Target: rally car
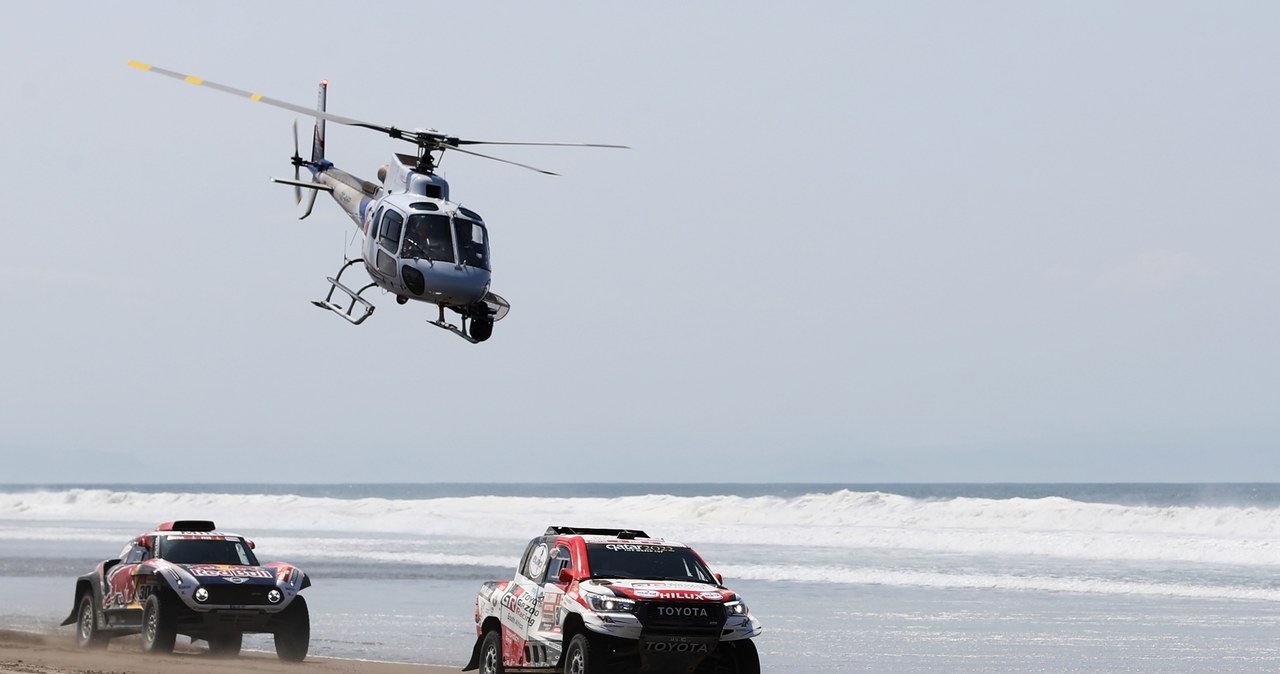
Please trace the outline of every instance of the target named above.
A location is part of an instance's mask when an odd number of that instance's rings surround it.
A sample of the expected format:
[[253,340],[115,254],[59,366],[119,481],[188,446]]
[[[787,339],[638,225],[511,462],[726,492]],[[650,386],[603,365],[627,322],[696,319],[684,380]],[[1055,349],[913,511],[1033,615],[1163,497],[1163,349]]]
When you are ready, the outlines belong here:
[[77,578],[72,612],[61,625],[76,625],[77,644],[84,649],[104,648],[113,637],[141,633],[142,650],[152,653],[172,653],[178,633],[206,642],[213,654],[238,655],[244,632],[273,633],[278,658],[287,661],[302,661],[308,652],[310,633],[309,612],[304,598],[297,593],[312,584],[304,571],[278,561],[260,565],[254,554],[254,542],[234,534],[217,531],[212,521],[184,520],[161,524],[155,531],[138,536],[125,545],[118,558],[100,562],[94,571]]
[[720,575],[711,572],[702,558],[687,545],[650,537],[643,531],[553,526],[529,543],[512,581],[484,582],[477,597],[475,613],[477,640],[465,671],[479,669],[482,674],[513,672],[561,672],[568,674],[613,674],[617,672],[691,672],[713,674],[759,674],[759,658],[752,639],[763,630],[739,596],[724,586]]

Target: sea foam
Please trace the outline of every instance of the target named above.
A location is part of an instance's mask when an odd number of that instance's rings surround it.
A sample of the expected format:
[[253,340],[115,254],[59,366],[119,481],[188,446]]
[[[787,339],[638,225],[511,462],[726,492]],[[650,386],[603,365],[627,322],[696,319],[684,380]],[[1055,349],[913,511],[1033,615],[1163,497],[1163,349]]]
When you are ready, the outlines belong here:
[[685,496],[653,495],[610,498],[563,498],[480,496],[419,499],[347,499],[257,494],[149,493],[103,489],[64,489],[0,494],[0,537],[102,537],[101,528],[142,530],[168,519],[214,519],[224,529],[261,535],[268,532],[321,536],[345,533],[492,541],[526,541],[550,524],[627,527],[695,545],[735,545],[748,541],[780,548],[915,550],[923,552],[1112,560],[1136,560],[1280,566],[1280,510],[1254,507],[1155,507],[1089,503],[1056,497],[995,499],[971,498],[921,499],[877,492],[838,491],[792,497]]

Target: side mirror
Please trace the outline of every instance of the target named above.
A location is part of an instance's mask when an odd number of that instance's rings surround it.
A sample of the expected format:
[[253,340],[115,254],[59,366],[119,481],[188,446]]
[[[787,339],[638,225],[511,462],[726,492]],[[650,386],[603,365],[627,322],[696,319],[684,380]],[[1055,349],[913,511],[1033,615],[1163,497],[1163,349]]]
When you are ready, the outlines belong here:
[[713,577],[714,577],[718,585],[723,586],[723,578],[722,574],[718,573],[713,573]]
[[558,579],[561,583],[568,584],[577,579],[577,576],[571,567],[564,567],[559,571]]
[[154,536],[145,536],[140,538],[138,542],[141,547],[148,550],[153,550],[154,546]]
[[256,549],[255,543],[250,539],[245,539],[245,541],[249,549],[252,550]]

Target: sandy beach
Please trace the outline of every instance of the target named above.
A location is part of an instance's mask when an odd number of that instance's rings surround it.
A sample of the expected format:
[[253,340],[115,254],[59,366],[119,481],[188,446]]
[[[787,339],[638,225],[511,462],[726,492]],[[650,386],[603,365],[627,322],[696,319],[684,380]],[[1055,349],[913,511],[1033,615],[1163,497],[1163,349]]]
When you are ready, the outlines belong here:
[[271,653],[245,652],[235,658],[211,657],[207,652],[181,643],[172,655],[156,656],[141,652],[136,637],[127,637],[114,640],[106,651],[87,651],[78,649],[71,634],[45,634],[0,630],[0,674],[192,674],[250,672],[293,674],[301,671],[355,674],[442,674],[459,672],[458,668],[450,667],[308,657],[303,663],[287,663],[279,660]]

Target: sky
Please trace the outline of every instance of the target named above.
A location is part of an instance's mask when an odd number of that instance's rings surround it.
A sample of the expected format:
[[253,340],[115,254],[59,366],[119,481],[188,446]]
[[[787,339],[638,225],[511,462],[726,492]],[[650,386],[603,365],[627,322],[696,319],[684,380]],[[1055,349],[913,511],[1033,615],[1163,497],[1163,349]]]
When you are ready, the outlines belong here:
[[[0,26],[0,179],[8,188],[0,254],[0,483],[207,482],[1131,482],[1280,481],[1280,229],[1279,4],[1260,2],[746,2],[421,2],[352,9],[341,2],[17,3]],[[373,292],[377,312],[358,328],[312,306],[355,245],[353,224],[324,195],[307,221],[274,176],[291,176],[293,114],[127,67],[131,59],[310,106],[320,79],[329,79],[329,111],[363,120],[481,139],[620,143],[633,149],[490,148],[491,153],[561,173],[557,178],[454,153],[441,163],[455,200],[485,216],[493,248],[493,289],[513,305],[488,342],[475,346],[429,325],[435,309]],[[404,144],[364,129],[329,125],[328,159],[369,180]]]

